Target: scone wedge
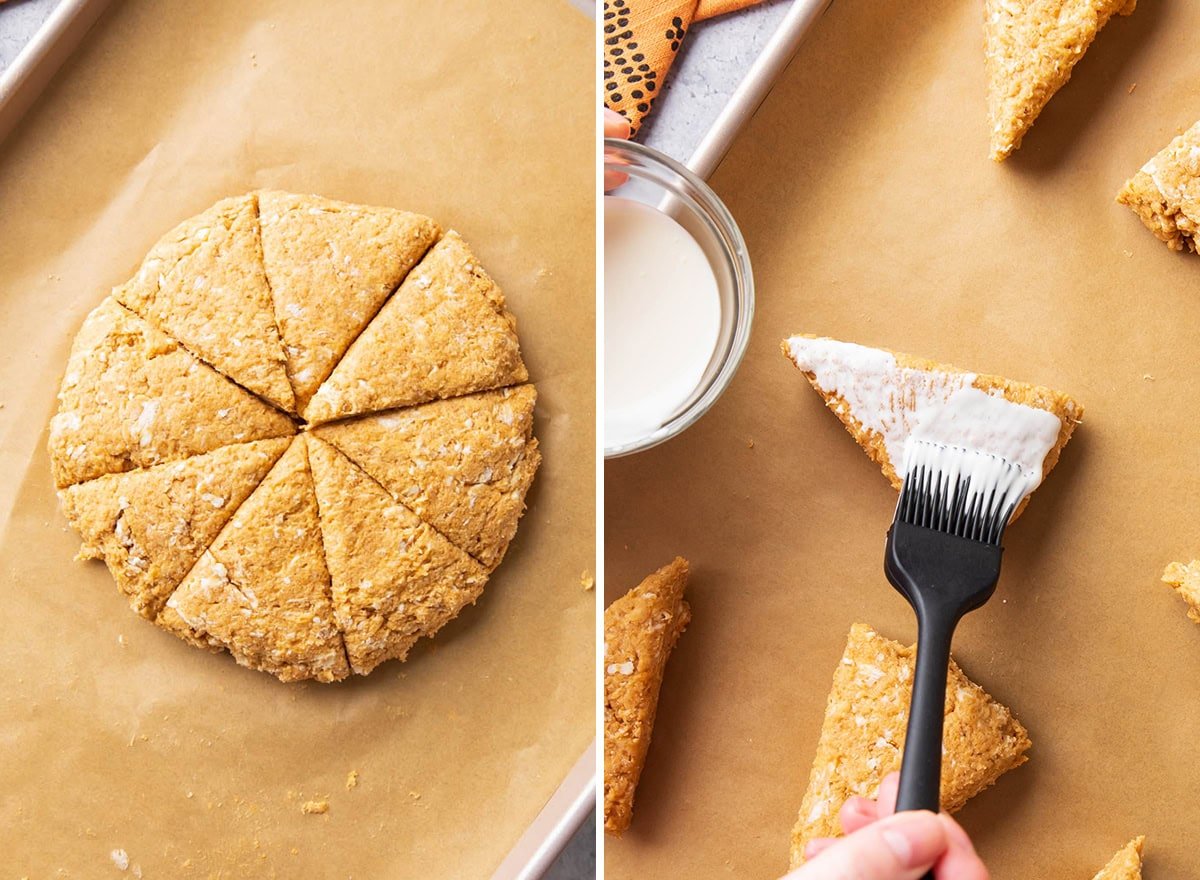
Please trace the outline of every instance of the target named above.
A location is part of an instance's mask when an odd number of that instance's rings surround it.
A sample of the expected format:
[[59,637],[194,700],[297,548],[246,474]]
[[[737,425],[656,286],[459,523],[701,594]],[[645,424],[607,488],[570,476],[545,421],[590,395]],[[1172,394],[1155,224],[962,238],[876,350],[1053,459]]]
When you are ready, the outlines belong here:
[[537,440],[531,436],[536,388],[529,383],[316,427],[315,435],[331,443],[406,506],[491,570],[501,562],[525,508],[525,498],[541,460]]
[[291,419],[208,366],[135,314],[108,298],[88,315],[74,342],[59,395],[59,410],[51,421],[48,446],[55,483],[60,488],[108,474],[153,466],[212,451],[224,445],[292,435],[297,431]]
[[1194,560],[1188,564],[1176,562],[1169,564],[1163,575],[1162,580],[1176,591],[1184,599],[1188,606],[1188,618],[1200,625],[1200,560]]
[[134,277],[112,292],[117,301],[175,339],[203,361],[287,412],[293,412],[295,403],[263,264],[256,193],[221,200],[204,212],[185,221],[162,237],[151,249]]
[[1116,854],[1113,858],[1100,872],[1096,874],[1093,880],[1141,880],[1142,874],[1142,855],[1145,836],[1139,836],[1130,842]]
[[1172,250],[1197,252],[1197,231],[1200,226],[1200,121],[1173,140],[1170,144],[1148,161],[1123,187],[1117,196],[1117,201],[1131,208],[1149,230]]
[[154,621],[164,603],[252,491],[257,487],[291,442],[290,438],[276,438],[228,446],[184,460],[101,477],[59,491],[63,509],[72,527],[82,535],[79,559],[103,558],[115,581],[136,612]]
[[325,554],[331,577],[335,616],[342,631],[351,668],[364,676],[386,659],[404,659],[418,638],[430,637],[477,599],[489,578],[487,569],[394,499],[386,490],[328,443],[309,435],[307,443],[318,503]]
[[[1029,435],[1014,438],[1005,433],[1013,430],[1003,423],[987,426],[981,440],[1020,441],[1023,448],[1045,450],[1030,466],[1039,467],[1042,480],[1058,462],[1062,450],[1083,417],[1083,407],[1065,393],[992,375],[972,373],[950,365],[910,355],[809,335],[797,335],[783,341],[783,352],[799,369],[896,490],[900,489],[904,445],[910,436],[941,419],[991,416],[996,400],[1021,406],[1022,427]],[[1014,516],[1021,514],[1029,497],[1019,505]]]
[[1023,138],[1053,95],[1068,81],[1074,68],[1102,29],[1115,14],[1128,15],[1134,11],[1137,0],[984,0],[985,65],[988,87],[988,112],[991,129],[991,158],[1000,162],[1020,147]]
[[156,622],[188,642],[215,650],[225,649],[243,666],[268,672],[286,682],[313,678],[325,682],[346,678],[350,671],[341,634],[336,623],[319,522],[317,501],[307,455],[305,436],[296,438],[256,490],[246,500],[168,600]]
[[690,609],[683,597],[689,573],[688,562],[679,556],[606,608],[604,619],[604,826],[607,833],[620,836],[630,824],[636,790],[649,748],[665,666],[677,640],[690,621]]
[[353,204],[318,197],[274,191],[258,192],[264,267],[287,360],[287,368],[298,410],[303,410],[321,383],[329,376],[338,360],[442,232],[429,217],[396,209]]
[[314,424],[354,415],[364,414],[526,382],[529,376],[520,353],[515,318],[507,311],[502,293],[456,231],[449,232],[425,255],[349,349],[303,411],[305,419]]
[[[845,651],[835,673],[809,782],[792,835],[791,867],[803,864],[805,846],[815,838],[841,836],[838,814],[843,803],[852,796],[873,797],[885,775],[900,768],[908,718],[915,650],[883,637],[862,623],[852,626]],[[1000,705],[951,662],[947,688],[941,792],[943,809],[953,813],[1006,772],[1023,764],[1031,744],[1025,729],[1004,706]]]

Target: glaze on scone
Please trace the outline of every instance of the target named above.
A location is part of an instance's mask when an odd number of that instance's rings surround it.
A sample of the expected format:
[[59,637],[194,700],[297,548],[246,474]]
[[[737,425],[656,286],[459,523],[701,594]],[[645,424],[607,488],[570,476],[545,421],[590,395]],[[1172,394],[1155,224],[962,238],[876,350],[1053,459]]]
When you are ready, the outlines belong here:
[[[1012,456],[1022,473],[1029,472],[1027,486],[1030,493],[1053,468],[1083,414],[1082,406],[1063,393],[993,375],[971,373],[954,366],[887,350],[802,334],[783,341],[782,351],[799,369],[871,459],[877,463],[893,487],[899,490],[904,446],[910,436],[918,436],[952,405],[964,401],[976,412],[981,402],[1000,410],[994,424],[959,420],[955,430],[977,441],[965,445],[994,453],[1011,448],[1022,454]],[[1028,493],[1014,513],[1014,518],[1023,511],[1029,499]]]

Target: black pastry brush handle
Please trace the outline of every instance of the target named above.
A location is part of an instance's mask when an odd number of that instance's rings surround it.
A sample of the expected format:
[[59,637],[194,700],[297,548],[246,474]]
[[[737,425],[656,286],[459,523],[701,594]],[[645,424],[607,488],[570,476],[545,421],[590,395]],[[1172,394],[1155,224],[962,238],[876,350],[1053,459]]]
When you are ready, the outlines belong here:
[[[935,813],[940,812],[940,784],[946,692],[951,643],[958,616],[952,609],[933,607],[919,613],[918,643],[910,711],[902,762],[896,810],[928,810]],[[933,880],[930,872],[923,880]]]
[[946,690],[951,641],[956,621],[950,614],[934,612],[922,615],[919,624],[917,652],[909,717],[903,755],[896,810],[927,810],[937,813],[940,808],[940,782]]

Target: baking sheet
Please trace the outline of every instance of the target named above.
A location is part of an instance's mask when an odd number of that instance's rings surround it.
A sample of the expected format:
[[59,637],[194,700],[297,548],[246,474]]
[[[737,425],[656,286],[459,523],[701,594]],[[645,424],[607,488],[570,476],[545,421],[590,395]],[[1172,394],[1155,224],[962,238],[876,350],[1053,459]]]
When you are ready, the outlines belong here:
[[703,179],[707,179],[721,162],[741,130],[752,117],[770,91],[779,74],[787,67],[799,46],[819,20],[831,0],[793,0],[792,5],[774,32],[686,163],[689,169]]
[[[97,877],[117,873],[110,852],[123,849],[145,877],[487,877],[536,815],[594,736],[594,595],[580,588],[580,572],[594,567],[594,114],[592,21],[562,2],[457,2],[333,4],[314,2],[123,4],[112,9],[41,101],[9,138],[0,159],[0,555],[6,604],[1,638],[0,815],[8,871],[19,877]],[[504,289],[518,318],[526,361],[541,393],[534,427],[546,455],[516,542],[480,602],[402,665],[388,664],[366,679],[335,686],[288,686],[182,644],[131,614],[102,566],[72,563],[77,543],[56,510],[43,445],[70,339],[84,314],[132,270],[159,233],[222,196],[263,185],[420,210],[463,232]],[[327,815],[301,815],[302,803],[328,797]]]
[[1195,795],[1193,731],[1200,727],[1200,632],[1159,578],[1166,562],[1200,556],[1199,371],[1194,354],[1200,326],[1200,258],[1171,253],[1112,199],[1123,180],[1200,114],[1199,4],[1142,0],[1134,16],[1109,23],[1012,159],[997,167],[988,158],[980,4],[933,0],[914,15],[908,2],[834,2],[711,181],[745,232],[756,274],[758,312],[749,354],[726,396],[691,430],[654,451],[606,463],[606,596],[609,600],[679,552],[693,561],[692,622],[668,665],[655,733],[629,833],[605,845],[608,877],[776,877],[786,870],[789,835],[806,784],[829,686],[851,622],[862,620],[906,642],[916,636],[910,610],[882,576],[882,549],[896,494],[777,347],[784,335],[805,331],[894,348],[1069,391],[1086,406],[1085,418],[1058,466],[1008,536],[1003,577],[990,605],[965,619],[954,644],[964,668],[1029,726],[1031,759],[959,813],[996,878],[1091,877],[1129,837],[1147,834],[1147,877],[1193,877],[1200,804]]
[[[0,72],[0,144],[32,104],[109,5],[109,0],[57,0],[57,4],[10,65]],[[13,12],[14,6],[4,10],[5,16],[18,14]]]

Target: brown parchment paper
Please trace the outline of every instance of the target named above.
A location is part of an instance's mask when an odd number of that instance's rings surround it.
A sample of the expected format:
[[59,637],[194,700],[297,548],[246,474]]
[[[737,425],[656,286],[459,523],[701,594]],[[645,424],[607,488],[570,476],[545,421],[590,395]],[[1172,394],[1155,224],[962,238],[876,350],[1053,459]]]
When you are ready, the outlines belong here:
[[[141,876],[151,878],[471,878],[488,876],[594,736],[594,594],[580,589],[580,572],[594,567],[594,62],[592,21],[560,0],[381,2],[175,0],[116,4],[0,154],[0,566],[0,834],[6,878]],[[102,565],[73,563],[77,543],[58,511],[42,447],[69,341],[86,312],[130,273],[159,234],[222,196],[256,187],[275,187],[421,211],[462,232],[506,292],[540,397],[534,425],[545,459],[517,539],[479,602],[409,660],[347,684],[289,686],[183,644],[131,614]],[[304,801],[328,798],[327,815],[301,815]],[[125,849],[131,874],[120,874],[109,855]]]
[[959,813],[997,880],[1090,877],[1134,834],[1147,834],[1147,878],[1198,876],[1195,835],[1200,819],[1195,752],[1200,719],[1200,631],[1159,577],[1167,561],[1200,556],[1200,258],[1171,253],[1112,199],[1123,180],[1200,114],[1200,4],[1141,0],[1133,17],[1110,22],[1008,163],[989,161],[979,0],[853,0],[833,4],[712,180],[745,232],[755,269],[759,305],[749,355],[727,394],[697,426],[659,449],[606,464],[606,595],[609,600],[679,552],[693,561],[692,622],[668,665],[656,728],[629,833],[605,844],[609,877],[776,877],[786,870],[789,836],[807,781],[830,682],[851,623],[863,619],[894,639],[915,639],[911,612],[882,576],[882,550],[896,494],[777,347],[784,335],[804,331],[894,348],[1069,391],[1086,406],[1084,423],[1009,535],[997,596],[962,624],[954,645],[963,667],[1028,725],[1034,745],[1028,762]]

